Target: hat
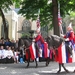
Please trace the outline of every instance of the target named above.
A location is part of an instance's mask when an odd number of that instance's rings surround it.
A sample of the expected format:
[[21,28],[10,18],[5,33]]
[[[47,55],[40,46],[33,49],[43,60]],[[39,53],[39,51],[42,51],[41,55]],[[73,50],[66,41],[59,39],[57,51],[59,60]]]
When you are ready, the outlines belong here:
[[71,22],[68,27],[69,28],[73,29],[72,28],[72,22]]

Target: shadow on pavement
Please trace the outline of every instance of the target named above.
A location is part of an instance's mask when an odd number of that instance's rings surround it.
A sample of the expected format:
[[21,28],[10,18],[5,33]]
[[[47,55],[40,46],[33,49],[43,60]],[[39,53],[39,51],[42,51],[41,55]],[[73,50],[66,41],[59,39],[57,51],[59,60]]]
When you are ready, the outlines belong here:
[[75,75],[75,73],[71,72],[70,73],[62,72],[60,73],[40,73],[37,75]]

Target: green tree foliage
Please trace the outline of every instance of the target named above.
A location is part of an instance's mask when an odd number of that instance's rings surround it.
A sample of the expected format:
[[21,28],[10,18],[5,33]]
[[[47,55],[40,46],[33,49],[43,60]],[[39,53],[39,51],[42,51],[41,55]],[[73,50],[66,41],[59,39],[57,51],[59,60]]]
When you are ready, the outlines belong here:
[[71,11],[75,11],[75,7],[74,9],[75,5],[75,0],[59,0],[60,6],[60,10],[62,18],[63,16],[64,18],[66,14],[70,15]]
[[5,9],[5,11],[8,7],[9,10],[9,6],[13,4],[12,0],[0,0],[0,7],[1,9]]
[[20,8],[20,5],[22,0],[13,0],[13,3],[15,3],[15,8]]
[[[50,23],[50,27],[49,28],[55,27],[54,28],[54,34],[59,34],[59,30],[57,22],[58,20],[57,19],[58,15],[57,17],[58,13],[57,14],[58,6],[58,1],[60,4],[60,11],[62,18],[65,17],[66,14],[70,15],[69,14],[72,12],[70,11],[75,11],[75,7],[74,9],[75,5],[75,0],[31,0],[33,1],[29,0],[23,0],[21,4],[22,4],[22,7],[19,13],[20,13],[28,19],[32,18],[32,20],[36,20],[38,15],[37,16],[39,8],[40,10],[40,15],[39,13],[40,16],[41,26],[45,25],[49,25]],[[52,22],[52,26],[51,23],[50,22]]]
[[[40,9],[40,18],[42,18],[41,21],[43,20],[43,23],[49,23],[47,22],[53,19],[51,19],[52,17],[52,2],[48,2],[51,0],[23,0],[21,4],[22,4],[22,10],[21,8],[20,13],[23,13],[21,14],[25,16],[29,19],[30,18],[36,19],[37,15],[35,14],[38,14],[38,10]],[[66,15],[64,14],[70,14],[69,10],[70,11],[74,11],[75,10],[74,6],[75,8],[75,0],[58,0],[60,4],[60,9],[62,17]]]
[[[52,4],[48,4],[48,1],[50,0],[22,0],[24,1],[20,4],[22,4],[22,8],[19,13],[20,13],[28,19],[32,18],[32,20],[36,20],[38,16],[39,11],[40,9],[40,13],[39,16],[40,14],[41,25],[47,25],[50,21],[51,20],[52,20]],[[47,9],[50,8],[51,8],[51,9]]]

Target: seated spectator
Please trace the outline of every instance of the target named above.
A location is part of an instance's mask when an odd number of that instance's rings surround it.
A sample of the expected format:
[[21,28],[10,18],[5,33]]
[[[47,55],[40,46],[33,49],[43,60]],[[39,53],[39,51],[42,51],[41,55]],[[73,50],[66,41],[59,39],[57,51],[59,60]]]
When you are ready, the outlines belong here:
[[17,48],[14,52],[15,62],[18,63],[19,61],[19,55],[20,53]]
[[19,50],[19,63],[21,58],[23,59],[23,49],[25,49],[21,46]]
[[11,50],[13,51],[14,54],[15,48],[14,46],[13,46],[11,46]]
[[5,47],[6,51],[8,50],[9,46],[7,46]]
[[4,46],[1,46],[0,49],[0,63],[6,63],[6,49],[5,51]]
[[13,40],[11,40],[11,47],[14,47],[15,49],[15,41]]
[[5,44],[5,46],[11,46],[11,41],[10,43],[9,39],[6,39]]
[[14,57],[13,50],[12,52],[10,45],[8,48],[6,57],[7,63],[14,63]]

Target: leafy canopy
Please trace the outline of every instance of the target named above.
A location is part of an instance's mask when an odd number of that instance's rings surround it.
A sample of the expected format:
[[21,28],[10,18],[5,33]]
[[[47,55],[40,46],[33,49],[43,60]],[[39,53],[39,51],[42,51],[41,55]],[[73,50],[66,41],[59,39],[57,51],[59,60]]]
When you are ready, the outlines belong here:
[[0,0],[0,8],[5,10],[6,12],[6,10],[11,8],[9,7],[15,3],[15,7],[18,7],[16,8],[20,7],[20,4],[21,0]]
[[[44,26],[42,25],[47,25],[51,23],[49,22],[51,22],[53,17],[52,10],[52,4],[51,0],[23,0],[21,3],[22,7],[19,12],[20,13],[28,19],[32,18],[32,20],[36,20],[39,13],[40,17],[41,25]],[[58,0],[60,4],[60,12],[62,17],[65,17],[66,14],[70,14],[71,11],[75,11],[75,7],[74,9],[75,5],[75,0]],[[40,13],[37,12],[40,10]],[[50,26],[51,26],[51,25],[50,24]]]
[[[36,20],[38,16],[39,13],[41,24],[42,25],[47,25],[50,21],[51,18],[52,20],[52,4],[47,2],[50,0],[23,0],[22,4],[21,2],[22,7],[23,8],[21,8],[19,13],[20,13],[28,19],[32,18],[32,20]],[[40,9],[40,14],[39,12]],[[51,8],[51,9],[50,10],[50,8]]]
[[1,9],[5,9],[5,11],[8,7],[9,10],[9,6],[13,4],[13,0],[0,0],[0,7]]

